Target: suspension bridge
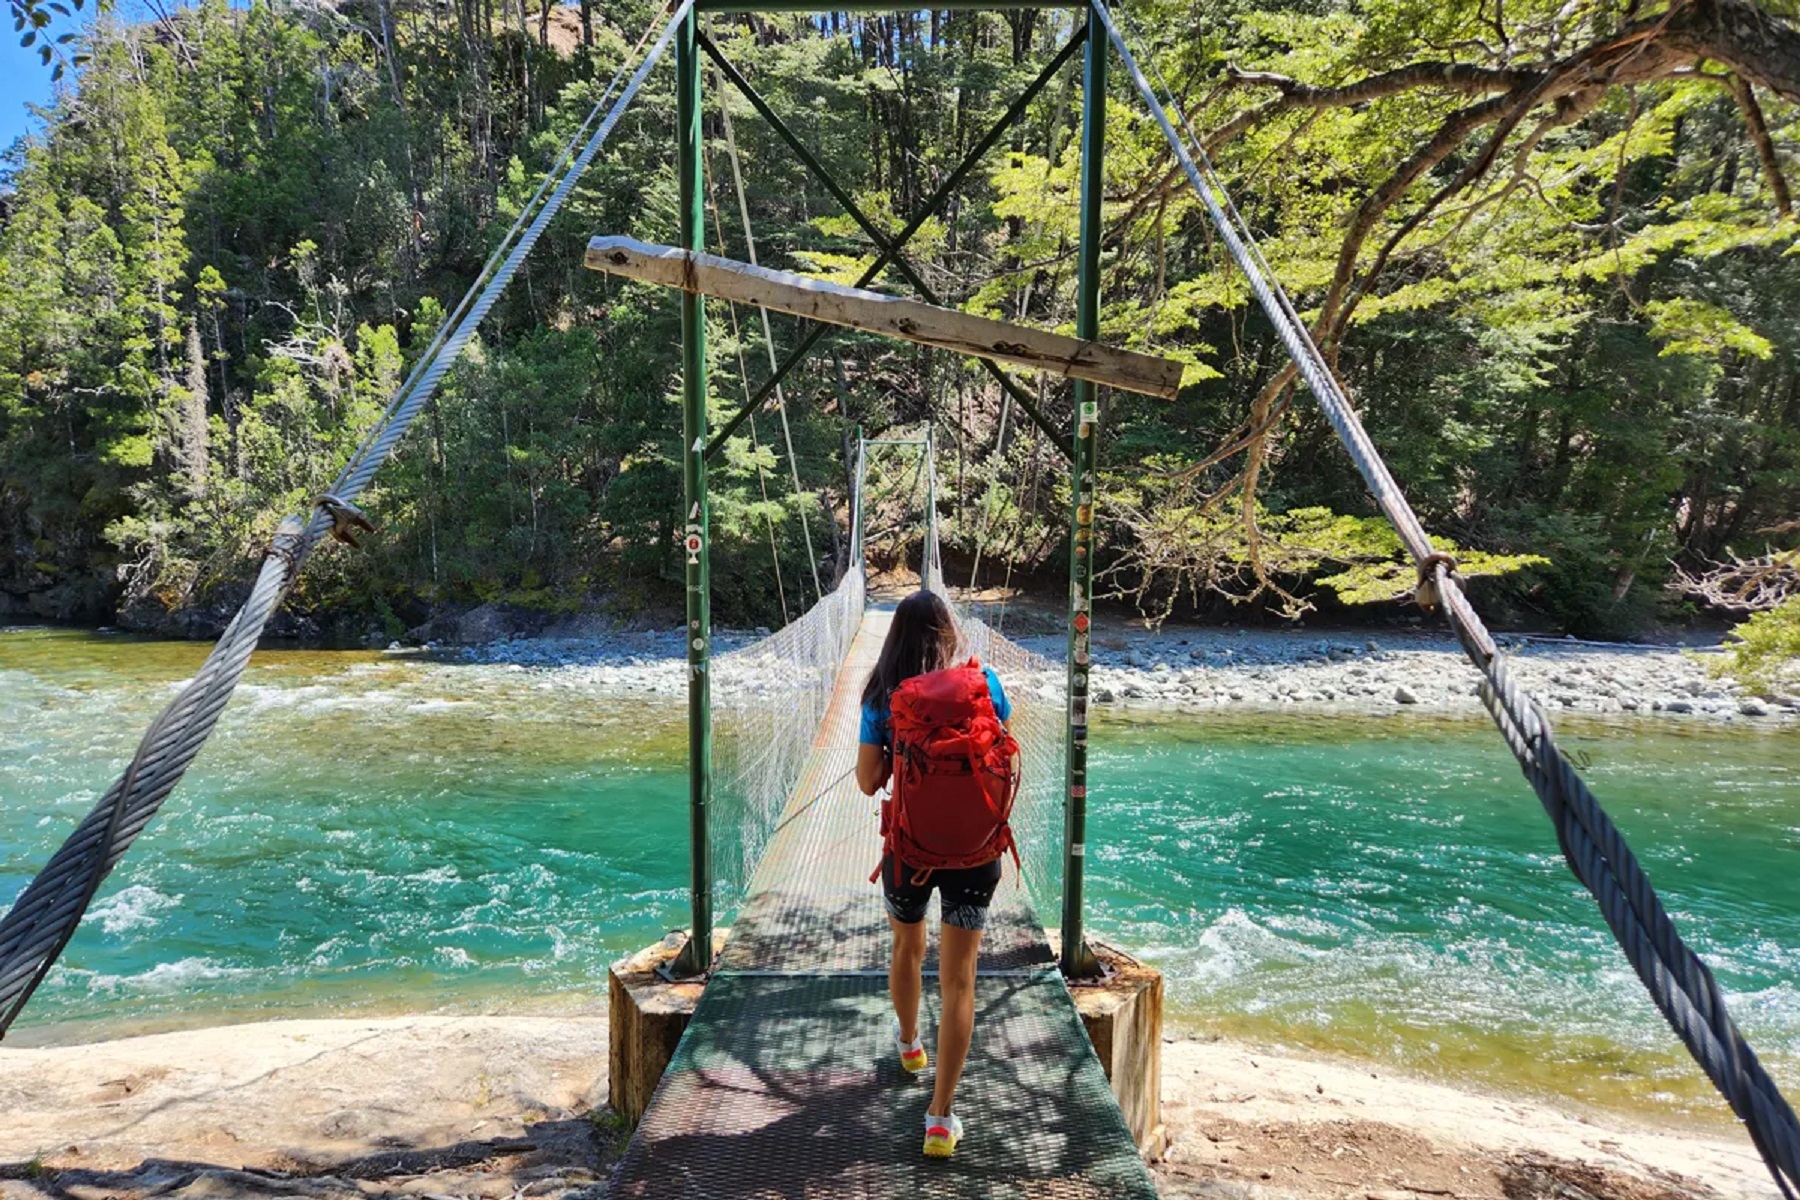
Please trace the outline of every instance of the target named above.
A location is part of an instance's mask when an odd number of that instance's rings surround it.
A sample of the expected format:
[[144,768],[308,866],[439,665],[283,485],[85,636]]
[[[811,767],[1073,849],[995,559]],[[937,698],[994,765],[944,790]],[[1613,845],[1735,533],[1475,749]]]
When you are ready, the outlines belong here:
[[[1800,1186],[1800,1122],[1739,1031],[1712,973],[1683,941],[1625,841],[1559,747],[1537,703],[1519,688],[1445,555],[1436,551],[1165,84],[1104,0],[1033,0],[1032,8],[1070,10],[1072,36],[895,235],[872,220],[702,30],[706,14],[882,7],[867,0],[680,0],[630,54],[343,470],[309,513],[287,517],[270,543],[245,603],[197,674],[154,721],[125,769],[0,920],[0,1036],[17,1020],[113,869],[157,812],[211,733],[266,625],[322,537],[350,542],[370,524],[355,504],[476,332],[658,65],[673,47],[681,241],[663,248],[602,236],[590,243],[587,264],[677,289],[682,323],[683,495],[689,712],[690,930],[674,973],[707,982],[703,998],[612,1182],[616,1195],[1149,1196],[1154,1190],[1077,1018],[1067,985],[1095,968],[1084,934],[1088,705],[1095,468],[1103,386],[1170,395],[1180,379],[1165,363],[1100,343],[1100,223],[1109,73],[1115,61],[1146,108],[1295,366],[1419,571],[1418,600],[1446,617],[1478,674],[1483,701],[1546,811],[1569,867],[1588,890],[1652,1000],[1743,1124],[1784,1197]],[[919,1159],[913,1114],[895,1113],[896,1065],[885,1043],[885,920],[868,872],[877,852],[874,811],[850,784],[857,697],[888,617],[868,596],[864,571],[863,486],[877,439],[857,443],[850,494],[851,551],[829,591],[813,562],[818,603],[766,640],[716,658],[712,652],[707,465],[772,400],[786,427],[782,381],[831,326],[848,326],[973,357],[1069,462],[1067,658],[1059,665],[1026,653],[968,612],[959,613],[970,648],[1008,679],[1027,778],[1014,822],[1027,859],[998,899],[977,985],[978,1036],[959,1110],[973,1115],[977,1138],[949,1165]],[[902,252],[1039,95],[1079,56],[1082,94],[1076,313],[1072,339],[946,309]],[[707,63],[743,96],[865,234],[877,253],[852,287],[760,268],[734,152],[732,167],[751,263],[706,254],[702,79]],[[728,420],[708,408],[706,296],[759,307],[771,373]],[[929,436],[924,440],[923,583],[944,594]],[[1055,420],[1006,365],[1071,380],[1067,417]],[[814,322],[779,362],[767,318],[773,308]],[[912,301],[863,290],[890,269],[918,294]],[[720,902],[738,915],[716,962],[712,927]],[[1017,8],[1017,0],[951,0],[953,9]],[[1054,957],[1040,915],[1056,914],[1062,945]]]
[[[868,603],[859,532],[853,532],[852,566],[833,593],[775,637],[716,659],[715,697],[726,715],[715,783],[728,811],[726,832],[767,831],[738,911],[691,1022],[612,1182],[618,1196],[1154,1196],[1154,1188],[1088,1039],[1037,913],[1055,902],[1061,866],[1047,848],[1059,845],[1062,787],[1053,767],[1028,770],[1014,821],[1027,855],[1022,873],[1007,869],[990,913],[976,984],[977,1038],[958,1101],[977,1138],[949,1164],[920,1157],[917,1126],[928,1095],[902,1071],[888,1037],[887,965],[891,933],[869,871],[881,854],[873,804],[853,782],[863,684],[887,633],[892,606]],[[1006,639],[965,608],[956,614],[969,646],[1007,678],[1022,761],[1061,765],[1062,671]],[[794,781],[770,820],[743,806],[770,796],[770,759],[804,746],[798,769],[772,773]],[[927,509],[921,577],[945,596],[933,516]],[[776,704],[758,683],[774,666],[782,675]],[[789,672],[794,662],[831,662],[833,670]],[[933,474],[928,442],[923,441],[925,478]]]

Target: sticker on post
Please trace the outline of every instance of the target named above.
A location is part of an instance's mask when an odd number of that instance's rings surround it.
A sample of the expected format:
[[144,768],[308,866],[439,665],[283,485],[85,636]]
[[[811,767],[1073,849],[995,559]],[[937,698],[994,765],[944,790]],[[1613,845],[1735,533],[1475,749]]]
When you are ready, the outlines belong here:
[[1083,424],[1098,422],[1099,408],[1097,401],[1084,401],[1080,407],[1080,419]]
[[699,556],[704,547],[704,541],[701,529],[698,525],[688,525],[684,541],[684,547],[687,553],[687,563],[691,566],[696,566],[700,564]]
[[1072,843],[1070,849],[1071,856],[1079,858],[1085,856],[1085,843]]

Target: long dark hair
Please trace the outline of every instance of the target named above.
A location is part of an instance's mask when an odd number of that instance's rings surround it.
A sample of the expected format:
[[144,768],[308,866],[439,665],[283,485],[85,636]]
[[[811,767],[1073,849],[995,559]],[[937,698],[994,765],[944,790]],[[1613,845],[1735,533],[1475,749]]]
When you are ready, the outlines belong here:
[[870,675],[863,694],[864,703],[872,702],[877,711],[885,710],[895,689],[905,680],[924,673],[953,665],[959,648],[959,634],[951,611],[942,596],[921,589],[898,604],[877,662]]

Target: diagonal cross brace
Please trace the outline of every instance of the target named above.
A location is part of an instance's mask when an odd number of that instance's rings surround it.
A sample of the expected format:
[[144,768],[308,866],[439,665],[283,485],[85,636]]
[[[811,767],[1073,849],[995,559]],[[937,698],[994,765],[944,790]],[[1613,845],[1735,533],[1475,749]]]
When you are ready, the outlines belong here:
[[[716,44],[703,32],[697,36],[700,47],[720,71],[749,102],[869,238],[877,250],[890,255],[892,265],[928,304],[941,305],[942,301],[884,233],[778,115],[747,79],[723,54]],[[1063,454],[1070,457],[1071,450],[1067,437],[1061,434],[1014,378],[991,359],[977,360]],[[1077,42],[1086,36],[1085,25],[1074,35]]]
[[[963,160],[858,279],[856,286],[865,287],[886,267],[951,194],[956,191],[978,163],[1022,115],[1028,105],[1056,75],[1087,39],[1088,33],[1084,25],[1015,100]],[[744,422],[758,410],[818,341],[829,331],[827,326],[817,325],[810,329],[774,374],[757,391],[706,446],[706,456],[711,459]],[[1066,440],[1051,432],[1052,439],[1068,453]]]

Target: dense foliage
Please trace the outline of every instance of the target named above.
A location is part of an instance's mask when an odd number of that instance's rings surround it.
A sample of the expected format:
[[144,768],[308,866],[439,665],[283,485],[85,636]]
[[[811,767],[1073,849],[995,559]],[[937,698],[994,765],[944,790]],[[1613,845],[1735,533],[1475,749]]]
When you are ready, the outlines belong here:
[[1788,691],[1800,681],[1800,597],[1794,597],[1775,608],[1755,613],[1736,629],[1733,643],[1729,648],[1720,673],[1729,675],[1747,689],[1769,692]]
[[[1429,526],[1453,540],[1492,601],[1579,632],[1632,630],[1657,614],[1672,567],[1761,552],[1800,502],[1800,258],[1786,181],[1800,124],[1791,21],[1732,0],[1653,4],[1552,0],[1141,0],[1128,10]],[[0,610],[207,627],[280,517],[311,505],[655,12],[646,4],[537,8],[478,0],[259,0],[244,10],[208,0],[149,22],[96,24],[41,132],[12,149],[0,234]],[[679,589],[678,324],[670,296],[583,271],[579,253],[594,231],[674,240],[671,71],[662,67],[369,500],[381,532],[364,551],[329,550],[312,563],[299,607],[399,629],[438,603],[506,599],[547,607],[660,605]],[[1290,614],[1322,600],[1361,605],[1405,593],[1407,571],[1327,427],[1310,408],[1127,81],[1115,77],[1109,109],[1103,325],[1109,339],[1181,358],[1190,368],[1179,400],[1109,397],[1101,507],[1105,579],[1150,610],[1247,602]],[[934,427],[952,582],[1058,585],[1068,496],[1056,450],[983,373],[946,355],[838,333],[790,377],[785,425],[767,411],[714,473],[717,606],[723,620],[771,623],[814,596],[809,541],[826,588],[842,551],[847,433]],[[1066,11],[918,12],[890,16],[715,18],[713,35],[866,211],[897,232],[1072,31]],[[945,302],[1050,327],[1072,323],[1079,61],[1050,84],[907,253]],[[710,238],[745,258],[733,171],[740,164],[760,261],[853,278],[873,257],[860,231],[742,99],[708,79]],[[721,420],[770,369],[759,318],[712,306],[710,370]],[[918,495],[903,455],[878,465],[877,551],[906,554],[905,509]],[[1056,421],[1070,414],[1061,383],[1020,376]],[[801,332],[776,317],[777,354]]]

